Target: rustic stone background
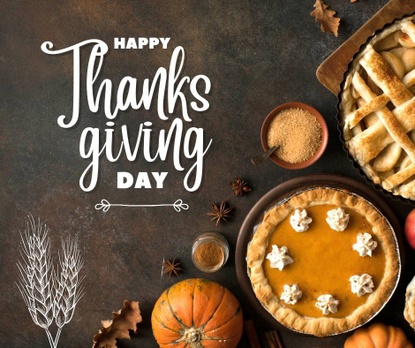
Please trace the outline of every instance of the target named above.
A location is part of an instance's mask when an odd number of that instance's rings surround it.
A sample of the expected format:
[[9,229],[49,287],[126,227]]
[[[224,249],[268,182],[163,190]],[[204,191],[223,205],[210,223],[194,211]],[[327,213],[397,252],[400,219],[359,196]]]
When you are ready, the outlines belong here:
[[[19,257],[19,232],[25,229],[28,213],[48,224],[54,253],[59,249],[61,236],[77,236],[85,263],[82,271],[86,293],[78,304],[72,321],[63,328],[58,347],[89,347],[100,326],[100,320],[110,318],[112,312],[120,308],[124,299],[139,300],[144,320],[133,340],[120,342],[119,347],[157,347],[151,333],[150,318],[152,307],[163,289],[181,279],[202,276],[219,282],[230,289],[242,302],[246,318],[253,317],[261,328],[267,328],[248,303],[238,283],[235,272],[234,252],[239,229],[246,215],[257,201],[272,188],[288,179],[314,173],[342,174],[365,182],[343,152],[336,125],[336,97],[319,84],[315,76],[316,68],[342,43],[385,4],[385,0],[359,1],[353,4],[346,0],[327,1],[342,19],[338,37],[323,33],[310,14],[313,2],[277,0],[271,1],[212,2],[188,1],[39,1],[0,2],[0,61],[0,187],[1,192],[0,227],[2,238],[0,245],[0,307],[3,313],[0,320],[0,347],[49,347],[45,332],[33,323],[16,286],[18,271],[15,265]],[[39,50],[43,41],[50,41],[59,49],[88,39],[101,39],[110,47],[100,78],[110,78],[116,85],[123,76],[129,75],[141,80],[152,76],[159,67],[167,67],[174,47],[183,46],[186,52],[184,74],[191,77],[200,74],[208,76],[212,83],[209,111],[195,115],[191,126],[204,128],[206,139],[214,139],[204,162],[203,183],[197,192],[189,193],[182,187],[183,173],[174,170],[171,155],[166,162],[147,163],[142,160],[130,163],[124,159],[116,163],[102,161],[99,185],[88,194],[79,189],[78,179],[88,163],[79,157],[78,144],[81,131],[88,126],[104,128],[106,121],[102,110],[95,114],[89,111],[83,88],[81,103],[81,120],[77,126],[69,130],[62,129],[56,124],[57,117],[72,111],[72,55],[49,56]],[[313,105],[325,116],[330,132],[329,146],[323,157],[312,167],[297,171],[282,170],[269,161],[255,168],[249,158],[261,151],[259,132],[264,116],[276,106],[287,101],[301,101]],[[214,274],[203,274],[194,267],[190,259],[191,244],[198,234],[211,230],[222,232],[232,245],[230,258],[225,268]],[[124,170],[134,173],[140,171],[170,171],[163,189],[116,189],[115,174]],[[409,264],[413,255],[408,250],[405,270],[400,287],[390,304],[381,312],[380,319],[403,327],[413,340],[414,335],[402,318],[404,288],[412,275]],[[113,37],[151,37],[171,37],[168,50],[117,51],[112,49]],[[285,347],[341,347],[346,335],[321,340],[280,329]],[[188,211],[177,213],[171,208],[112,208],[105,213],[93,207],[104,198],[113,203],[140,204],[170,203],[181,197],[190,207]],[[146,120],[152,120],[157,130],[162,126],[153,107],[150,111],[126,111],[117,118],[116,126],[127,125],[133,129]],[[206,214],[212,203],[222,200],[235,207],[231,221],[216,227]],[[180,258],[183,270],[178,278],[160,277],[162,258]],[[248,181],[253,191],[244,197],[234,197],[229,182],[240,176]],[[402,223],[411,206],[383,195]],[[86,50],[81,57],[84,68],[88,57]],[[249,347],[244,337],[239,347]]]

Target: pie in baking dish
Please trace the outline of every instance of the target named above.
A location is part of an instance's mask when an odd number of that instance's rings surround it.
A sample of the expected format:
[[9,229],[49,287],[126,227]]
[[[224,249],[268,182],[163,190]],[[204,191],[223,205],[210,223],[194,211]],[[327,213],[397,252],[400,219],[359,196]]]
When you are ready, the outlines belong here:
[[415,200],[415,35],[415,16],[410,16],[398,21],[379,32],[366,44],[353,60],[347,73],[340,93],[339,112],[339,119],[346,148],[368,177],[376,184],[380,185],[386,190],[396,195]]
[[295,194],[280,204],[269,210],[256,230],[247,250],[247,271],[255,295],[265,309],[279,322],[292,330],[317,336],[328,336],[348,331],[363,324],[373,317],[389,299],[395,288],[400,274],[400,265],[399,252],[395,236],[388,222],[381,213],[362,197],[345,191],[333,188],[315,187]]

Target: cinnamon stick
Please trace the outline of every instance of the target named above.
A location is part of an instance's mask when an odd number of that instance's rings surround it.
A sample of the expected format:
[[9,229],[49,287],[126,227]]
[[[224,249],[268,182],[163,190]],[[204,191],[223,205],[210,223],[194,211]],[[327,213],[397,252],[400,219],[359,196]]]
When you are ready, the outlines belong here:
[[265,335],[267,342],[270,348],[283,348],[283,346],[278,333],[276,330],[272,330],[267,332],[266,331]]
[[252,320],[248,320],[244,321],[244,326],[245,332],[249,342],[251,348],[261,348],[261,347],[254,323]]

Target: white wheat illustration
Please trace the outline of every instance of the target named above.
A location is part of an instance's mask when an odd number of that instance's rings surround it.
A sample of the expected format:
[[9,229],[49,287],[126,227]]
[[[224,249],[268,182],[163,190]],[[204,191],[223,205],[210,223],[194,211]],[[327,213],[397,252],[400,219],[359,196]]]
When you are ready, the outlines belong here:
[[[45,330],[51,348],[57,348],[61,331],[64,325],[69,323],[73,316],[76,305],[84,293],[81,283],[83,278],[79,276],[83,263],[78,246],[77,240],[66,239],[62,241],[62,252],[59,256],[59,265],[55,268],[53,264],[50,249],[50,240],[48,236],[48,229],[45,224],[41,224],[40,220],[36,223],[33,217],[29,215],[26,229],[21,235],[21,253],[22,259],[17,262],[20,275],[17,285],[34,323]],[[56,328],[56,333],[54,338],[49,327],[55,322]]]

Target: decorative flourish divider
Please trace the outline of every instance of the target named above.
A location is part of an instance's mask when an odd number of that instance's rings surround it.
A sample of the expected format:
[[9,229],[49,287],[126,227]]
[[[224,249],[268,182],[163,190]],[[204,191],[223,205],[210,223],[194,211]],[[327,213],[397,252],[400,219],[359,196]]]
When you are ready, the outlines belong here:
[[[70,322],[74,314],[76,305],[85,292],[81,285],[83,278],[79,276],[83,263],[78,246],[78,242],[69,238],[62,241],[62,253],[59,253],[59,265],[55,268],[50,250],[50,239],[48,235],[49,230],[45,224],[41,224],[40,220],[36,223],[33,216],[29,215],[26,229],[21,236],[21,255],[22,259],[16,262],[20,275],[17,285],[34,323],[45,330],[51,348],[57,348],[63,326]],[[56,333],[54,338],[49,328],[54,322],[56,326]]]
[[181,210],[187,210],[189,209],[189,205],[185,203],[184,203],[182,199],[177,199],[174,203],[170,204],[144,204],[140,205],[118,204],[111,204],[108,200],[104,199],[102,199],[100,203],[96,204],[95,207],[96,210],[101,210],[101,208],[103,212],[107,212],[111,207],[173,207],[176,212],[181,212]]

